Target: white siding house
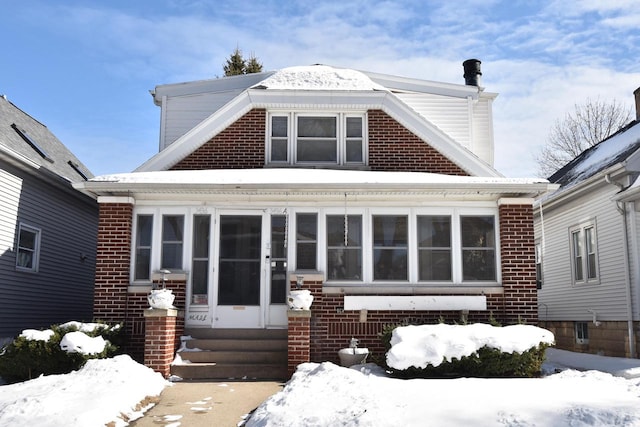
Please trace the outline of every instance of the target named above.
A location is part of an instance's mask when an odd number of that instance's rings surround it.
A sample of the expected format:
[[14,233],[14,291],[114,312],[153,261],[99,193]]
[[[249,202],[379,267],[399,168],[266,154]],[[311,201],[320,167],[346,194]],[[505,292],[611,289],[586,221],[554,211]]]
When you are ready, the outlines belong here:
[[536,242],[539,261],[539,318],[541,325],[554,331],[558,348],[615,356],[637,357],[637,348],[640,313],[639,288],[640,237],[638,233],[640,198],[636,181],[640,171],[640,122],[636,120],[612,136],[584,152],[548,179],[552,182],[562,185],[558,191],[538,200],[534,209]]

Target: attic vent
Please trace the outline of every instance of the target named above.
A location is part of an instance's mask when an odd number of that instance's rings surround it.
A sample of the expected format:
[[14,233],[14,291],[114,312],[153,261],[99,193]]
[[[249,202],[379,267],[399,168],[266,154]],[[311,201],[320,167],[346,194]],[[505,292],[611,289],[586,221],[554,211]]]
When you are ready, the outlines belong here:
[[34,139],[30,137],[26,131],[20,128],[14,123],[10,126],[22,137],[22,139],[26,142],[44,159],[52,163],[55,162]]
[[88,180],[88,177],[79,169],[79,165],[70,160],[67,163],[72,169],[86,181]]

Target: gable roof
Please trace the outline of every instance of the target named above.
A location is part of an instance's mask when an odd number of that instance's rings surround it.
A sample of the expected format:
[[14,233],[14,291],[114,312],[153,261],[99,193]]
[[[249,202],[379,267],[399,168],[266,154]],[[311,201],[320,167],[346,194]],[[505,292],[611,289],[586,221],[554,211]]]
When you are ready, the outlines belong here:
[[614,134],[595,145],[585,150],[549,178],[549,182],[560,184],[562,189],[570,187],[591,177],[619,163],[628,161],[640,149],[640,122],[636,120]]
[[[461,145],[419,113],[394,92],[424,91],[431,93],[477,99],[480,91],[477,87],[463,85],[443,84],[318,65],[309,67],[293,67],[274,72],[228,78],[177,85],[157,87],[153,94],[156,104],[163,96],[182,94],[200,93],[204,90],[215,90],[234,93],[234,98],[135,170],[140,172],[148,171],[167,170],[201,146],[252,109],[259,108],[334,109],[381,109],[468,173],[475,176],[502,176],[499,172],[465,147]],[[487,94],[483,96],[494,98],[496,94]],[[247,87],[240,91],[243,82]]]
[[86,181],[94,176],[83,163],[60,141],[51,133],[47,127],[7,100],[5,96],[0,96],[0,156],[8,161],[21,167],[27,167],[32,170],[49,172],[56,175],[66,182]]

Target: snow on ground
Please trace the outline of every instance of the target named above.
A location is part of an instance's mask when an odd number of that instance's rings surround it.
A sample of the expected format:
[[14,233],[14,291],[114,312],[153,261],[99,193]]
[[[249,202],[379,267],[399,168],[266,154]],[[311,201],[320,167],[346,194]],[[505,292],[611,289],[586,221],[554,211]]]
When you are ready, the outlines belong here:
[[[69,374],[44,376],[25,382],[9,385],[0,386],[0,425],[15,427],[80,427],[103,426],[113,421],[115,427],[129,424],[122,417],[132,420],[140,417],[150,404],[144,402],[147,397],[158,396],[169,383],[158,373],[132,360],[129,356],[121,355],[113,358],[89,360],[82,369]],[[138,407],[141,402],[147,407]]]
[[[615,358],[574,353],[548,348],[544,372],[551,373],[541,378],[525,379],[486,379],[478,378],[401,380],[387,377],[382,369],[372,364],[343,368],[328,362],[302,364],[283,390],[266,400],[253,414],[246,425],[251,427],[284,426],[324,427],[331,426],[443,426],[556,427],[617,426],[640,427],[640,359]],[[45,376],[22,383],[0,386],[0,425],[16,427],[102,426],[113,420],[116,426],[126,425],[120,414],[132,419],[140,416],[144,409],[137,406],[148,396],[157,396],[169,383],[156,373],[125,356],[109,359],[91,360],[80,370],[71,374]],[[507,333],[493,341],[497,348],[525,348],[547,339],[545,331],[535,327],[518,334]],[[464,339],[479,338],[482,334],[471,329],[461,334]],[[451,356],[456,350],[456,342],[445,345],[444,356]]]

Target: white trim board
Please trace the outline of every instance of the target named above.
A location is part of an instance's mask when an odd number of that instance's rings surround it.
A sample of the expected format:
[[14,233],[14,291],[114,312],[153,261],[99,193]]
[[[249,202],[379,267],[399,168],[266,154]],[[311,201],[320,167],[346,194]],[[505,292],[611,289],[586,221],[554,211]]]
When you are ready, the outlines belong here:
[[364,310],[420,310],[424,311],[435,310],[487,310],[486,301],[486,296],[430,296],[426,295],[398,296],[372,296],[346,295],[344,298],[344,310]]

